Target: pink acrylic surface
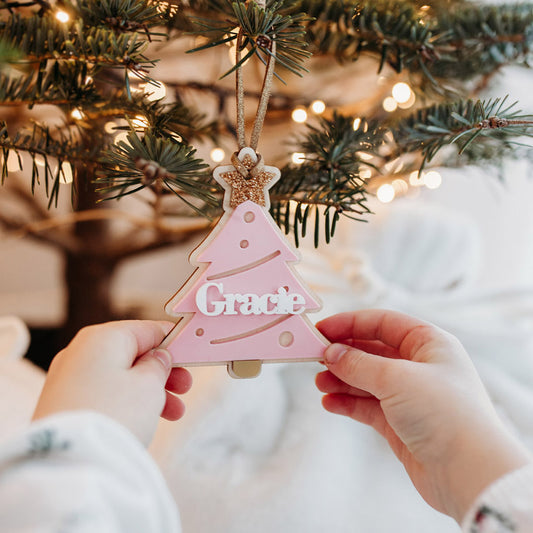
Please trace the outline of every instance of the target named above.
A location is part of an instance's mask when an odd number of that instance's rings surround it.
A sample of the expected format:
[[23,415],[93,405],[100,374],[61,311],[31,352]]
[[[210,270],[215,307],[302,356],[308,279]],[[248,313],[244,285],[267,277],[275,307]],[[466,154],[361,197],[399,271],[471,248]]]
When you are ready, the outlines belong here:
[[[237,207],[226,220],[219,221],[220,230],[215,229],[216,233],[216,239],[212,240],[203,248],[194,252],[191,258],[192,264],[213,262],[217,272],[222,272],[253,261],[265,256],[276,250],[281,250],[281,260],[288,262],[296,262],[301,258],[290,248],[281,232],[269,215],[265,216],[265,212],[262,207],[248,200]],[[246,213],[252,213],[255,219],[251,222],[245,222]],[[247,241],[249,244],[247,248],[241,248],[241,241]]]
[[[261,359],[265,361],[320,360],[327,342],[311,323],[305,314],[283,315],[245,315],[241,314],[209,316],[200,313],[196,303],[196,292],[203,284],[211,281],[223,284],[223,292],[235,294],[275,294],[280,287],[284,287],[288,292],[300,294],[305,300],[305,311],[320,309],[320,303],[303,284],[290,264],[299,260],[299,256],[287,242],[266,208],[247,200],[231,211],[225,200],[225,213],[209,236],[191,255],[190,262],[198,268],[166,306],[167,314],[183,317],[161,345],[169,350],[176,365],[224,363],[237,360]],[[217,341],[231,337],[238,337],[222,343]],[[291,333],[290,342],[286,343],[287,332]],[[233,272],[247,265],[248,270]],[[266,262],[258,264],[263,258],[271,258]],[[225,172],[234,167],[221,167]],[[226,197],[230,193],[226,187]],[[260,329],[269,324],[268,329]]]
[[[250,337],[221,344],[211,344],[210,339],[223,338],[230,335],[227,326],[227,321],[221,320],[212,320],[206,321],[196,313],[188,323],[181,329],[181,322],[176,326],[177,334],[165,347],[172,355],[175,364],[225,363],[236,360],[244,360],[257,359],[268,361],[288,361],[296,359],[303,360],[321,360],[327,343],[303,315],[292,315],[286,320],[267,330]],[[280,335],[287,331],[291,332],[294,337],[293,343],[287,347],[281,346],[279,342]],[[203,336],[197,336],[196,331],[200,328],[204,330]],[[245,330],[249,329],[247,323]]]

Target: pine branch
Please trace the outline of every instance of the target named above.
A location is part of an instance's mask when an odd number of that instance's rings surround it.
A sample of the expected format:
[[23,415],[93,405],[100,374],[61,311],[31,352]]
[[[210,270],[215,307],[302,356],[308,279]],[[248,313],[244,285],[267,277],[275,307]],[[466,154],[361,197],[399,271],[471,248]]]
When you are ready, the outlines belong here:
[[107,199],[119,198],[141,190],[147,187],[154,188],[156,194],[165,188],[173,193],[200,215],[204,215],[204,211],[190,201],[189,196],[211,207],[218,204],[213,195],[214,190],[211,181],[204,172],[208,165],[195,158],[195,151],[189,146],[170,138],[159,137],[147,129],[141,139],[133,129],[128,135],[127,142],[121,141],[102,154],[97,182],[101,184],[100,192],[110,194]]
[[18,131],[12,138],[8,132],[8,126],[4,121],[0,121],[0,149],[2,157],[0,171],[1,183],[3,184],[9,173],[8,168],[8,161],[10,154],[14,154],[18,159],[18,166],[21,171],[24,167],[21,152],[27,153],[31,159],[31,191],[34,192],[36,185],[40,184],[43,174],[46,195],[49,199],[48,208],[57,203],[60,187],[65,172],[64,165],[71,162],[82,161],[86,163],[94,160],[94,154],[84,149],[80,148],[74,140],[58,130],[53,131],[36,123],[30,132]]
[[[234,1],[231,5],[232,11],[222,20],[210,19],[196,20],[198,32],[204,35],[212,34],[208,44],[195,48],[192,52],[203,50],[237,40],[239,29],[242,33],[242,49],[244,53],[241,59],[234,67],[224,74],[225,77],[243,64],[249,57],[256,55],[263,63],[266,57],[272,55],[272,43],[276,42],[276,63],[294,73],[300,75],[305,69],[302,62],[311,55],[305,50],[306,44],[303,37],[305,33],[304,23],[309,19],[304,13],[286,14],[278,11],[283,2],[271,2],[266,9],[261,8],[255,2],[243,3]],[[225,6],[220,6],[221,11],[226,12]]]
[[[359,220],[370,211],[366,205],[365,181],[359,177],[359,168],[362,163],[361,152],[370,153],[377,153],[386,131],[373,122],[362,121],[358,129],[354,130],[352,117],[345,117],[335,113],[331,119],[321,119],[318,127],[309,126],[306,136],[298,142],[298,149],[305,154],[305,161],[300,165],[289,165],[282,169],[283,178],[274,186],[271,196],[273,218],[289,233],[292,229],[297,246],[301,237],[305,237],[309,225],[308,220],[310,216],[314,215],[314,244],[318,247],[322,225],[326,243],[331,239],[341,214]],[[290,200],[297,202],[295,210],[291,213]],[[319,206],[325,208],[322,214]]]
[[[422,167],[433,159],[439,150],[445,146],[453,144],[457,146],[459,155],[463,154],[469,160],[475,158],[476,151],[473,145],[489,145],[495,143],[510,149],[514,143],[513,139],[520,136],[532,137],[533,117],[529,115],[522,115],[520,110],[516,109],[516,103],[509,104],[506,97],[487,100],[469,100],[435,105],[417,111],[410,116],[391,126],[392,131],[399,153],[419,151],[423,154]],[[500,150],[497,155],[502,155]]]
[[93,83],[87,81],[87,65],[69,62],[55,62],[50,69],[44,72],[40,71],[31,71],[24,76],[5,73],[0,73],[0,106],[25,105],[31,107],[37,104],[47,104],[71,107],[73,103],[81,102],[85,105],[90,104],[96,100],[98,96]]
[[17,14],[13,14],[5,21],[0,21],[0,38],[9,42],[24,54],[26,62],[36,62],[41,64],[46,61],[70,60],[100,66],[122,67],[143,79],[150,80],[146,75],[147,69],[154,65],[154,61],[150,60],[144,55],[148,42],[140,37],[138,33],[117,35],[114,31],[103,28],[87,28],[80,19],[70,24],[62,23],[50,17],[22,17]]
[[130,0],[78,0],[77,5],[79,13],[85,24],[89,26],[109,28],[118,33],[133,32],[144,31],[150,39],[154,35],[162,36],[166,34],[159,33],[155,34],[150,32],[149,29],[158,26],[164,25],[167,21],[170,15],[166,10],[161,8],[158,2],[154,2],[150,0],[137,0],[134,2]]
[[444,11],[437,16],[434,32],[440,36],[435,44],[440,56],[433,66],[433,70],[441,77],[453,76],[469,80],[473,75],[490,73],[503,65],[527,63],[533,42],[533,4],[474,5],[466,3]]

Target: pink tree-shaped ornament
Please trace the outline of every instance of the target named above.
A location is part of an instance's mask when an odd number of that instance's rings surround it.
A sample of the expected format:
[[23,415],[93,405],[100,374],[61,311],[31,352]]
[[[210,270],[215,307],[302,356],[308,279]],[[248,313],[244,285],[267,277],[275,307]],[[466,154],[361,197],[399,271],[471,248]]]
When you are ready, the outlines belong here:
[[236,377],[253,377],[259,373],[262,362],[301,361],[320,361],[327,342],[307,318],[306,312],[320,310],[320,303],[304,286],[290,264],[300,261],[296,251],[288,244],[269,213],[269,201],[268,190],[280,177],[279,169],[262,165],[260,158],[251,148],[244,148],[232,160],[233,164],[216,168],[213,176],[225,189],[224,214],[210,234],[191,255],[190,262],[198,268],[165,307],[168,314],[183,317],[161,345],[171,353],[175,366],[215,364],[227,364],[230,374]]

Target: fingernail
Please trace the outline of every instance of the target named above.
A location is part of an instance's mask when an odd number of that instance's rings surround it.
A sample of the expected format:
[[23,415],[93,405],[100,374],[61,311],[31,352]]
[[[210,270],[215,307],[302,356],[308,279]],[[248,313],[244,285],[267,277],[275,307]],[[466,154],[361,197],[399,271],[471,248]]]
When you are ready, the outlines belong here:
[[170,370],[170,369],[172,365],[171,357],[170,353],[166,350],[162,349],[156,349],[153,353],[153,357],[157,358],[163,365],[165,369]]
[[324,357],[326,362],[332,364],[337,363],[345,352],[347,351],[347,346],[340,344],[332,344],[324,351]]

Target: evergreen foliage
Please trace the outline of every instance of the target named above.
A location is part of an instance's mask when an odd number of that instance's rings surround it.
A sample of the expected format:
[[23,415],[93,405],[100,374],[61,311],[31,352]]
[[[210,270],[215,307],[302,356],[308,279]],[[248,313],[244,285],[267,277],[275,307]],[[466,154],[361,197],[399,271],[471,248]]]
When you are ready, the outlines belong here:
[[[4,184],[9,173],[7,161],[13,152],[23,166],[22,153],[30,154],[31,168],[26,170],[33,187],[43,182],[51,205],[57,202],[64,162],[72,164],[74,175],[73,196],[81,194],[80,181],[88,165],[95,169],[96,188],[102,195],[115,199],[148,188],[157,196],[174,192],[191,210],[190,215],[215,216],[221,196],[204,163],[195,156],[194,141],[215,137],[228,128],[222,122],[208,122],[200,112],[178,98],[174,103],[153,102],[131,90],[132,78],[156,86],[150,70],[158,61],[150,42],[199,35],[204,39],[197,51],[239,41],[243,53],[239,65],[254,56],[265,62],[276,42],[276,75],[287,82],[290,74],[305,75],[306,61],[311,54],[332,56],[341,62],[356,61],[365,54],[377,57],[377,73],[387,65],[398,72],[408,71],[420,95],[428,99],[428,106],[403,113],[398,120],[369,115],[355,131],[352,118],[335,113],[310,128],[297,149],[306,154],[302,165],[285,165],[282,179],[272,192],[272,212],[280,225],[295,235],[296,243],[313,225],[316,245],[322,232],[328,242],[341,215],[361,220],[367,213],[368,182],[360,176],[361,152],[375,155],[375,171],[384,172],[382,164],[405,153],[417,154],[417,169],[430,164],[442,147],[455,145],[464,163],[490,160],[512,150],[517,137],[529,136],[531,119],[508,104],[505,98],[483,101],[466,97],[473,77],[487,76],[507,64],[527,65],[533,34],[533,3],[485,6],[469,2],[437,1],[428,6],[419,1],[397,0],[362,1],[327,0],[269,1],[264,9],[253,2],[215,0],[156,2],[149,0],[70,0],[57,5],[42,0],[0,1],[0,107],[30,109],[44,104],[56,106],[64,115],[63,127],[36,123],[15,131],[7,119],[0,124],[1,178]],[[104,130],[105,121],[125,117],[129,122],[127,142],[114,143],[113,134]],[[71,17],[63,23],[54,16],[59,6]],[[146,126],[140,129],[133,121],[141,114]],[[70,115],[75,109],[82,118],[76,121]]]

